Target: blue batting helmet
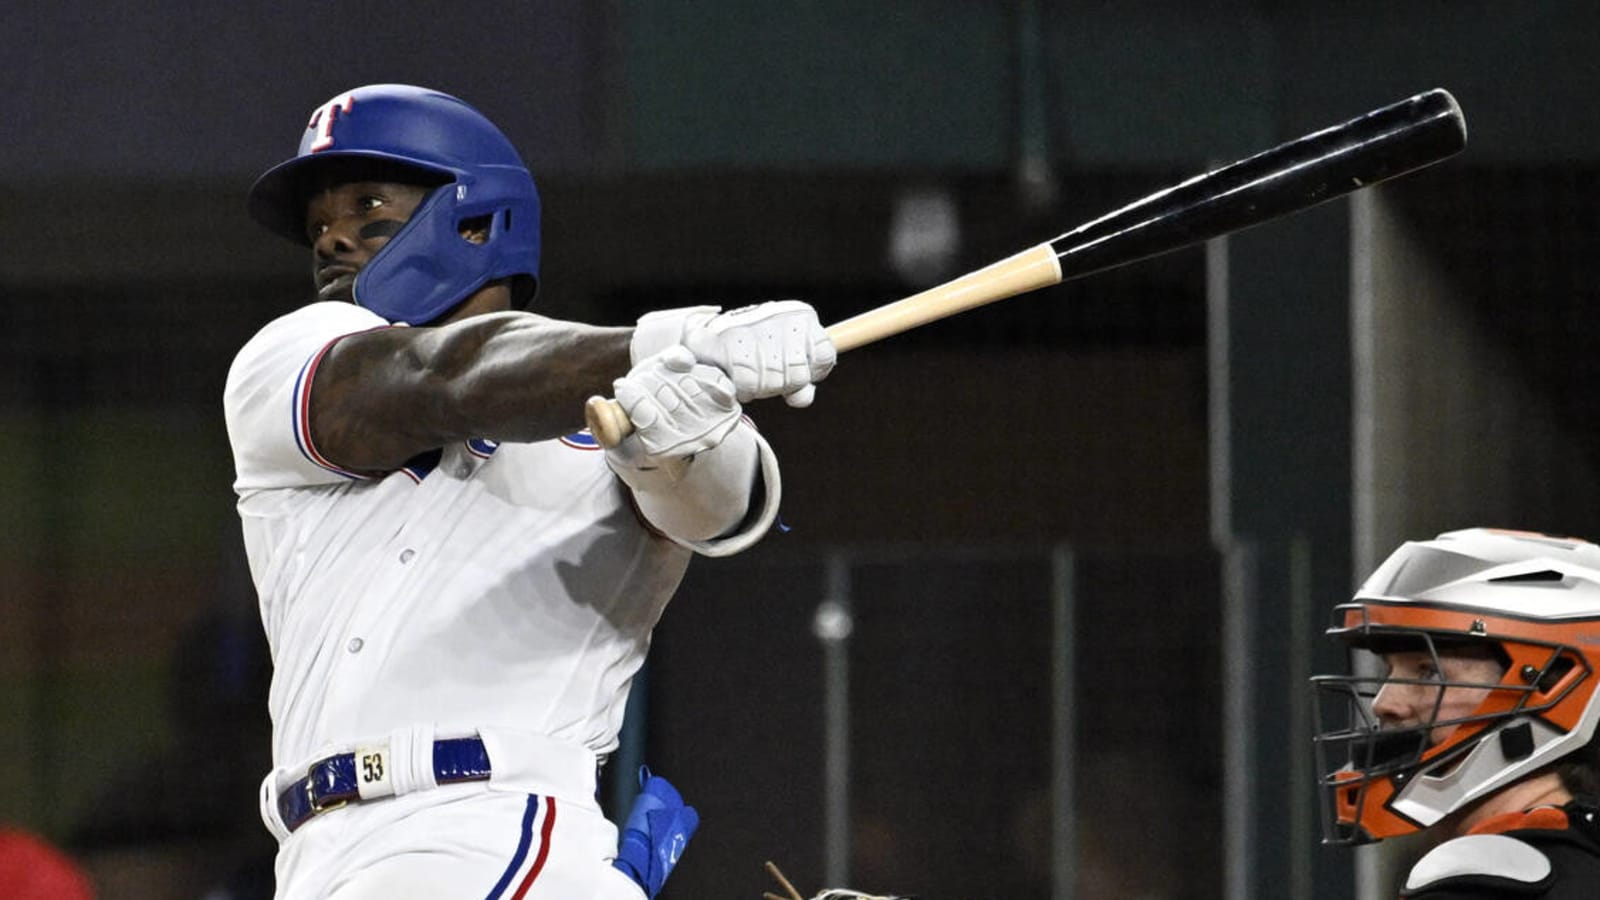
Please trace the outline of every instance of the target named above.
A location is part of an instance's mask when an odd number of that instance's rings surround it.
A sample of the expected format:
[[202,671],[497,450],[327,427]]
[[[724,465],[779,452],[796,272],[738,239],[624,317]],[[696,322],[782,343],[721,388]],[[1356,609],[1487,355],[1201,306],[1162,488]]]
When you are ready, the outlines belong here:
[[[518,306],[531,301],[537,280],[540,255],[540,203],[532,176],[507,138],[482,114],[454,96],[414,86],[378,83],[342,93],[313,111],[294,157],[268,170],[253,184],[247,204],[252,217],[272,231],[309,246],[304,224],[308,192],[318,171],[337,158],[362,158],[398,164],[439,182],[407,222],[357,275],[353,292],[356,303],[395,323],[422,324],[440,317],[491,280],[512,278]],[[462,237],[462,222],[487,219],[488,240],[476,244]]]

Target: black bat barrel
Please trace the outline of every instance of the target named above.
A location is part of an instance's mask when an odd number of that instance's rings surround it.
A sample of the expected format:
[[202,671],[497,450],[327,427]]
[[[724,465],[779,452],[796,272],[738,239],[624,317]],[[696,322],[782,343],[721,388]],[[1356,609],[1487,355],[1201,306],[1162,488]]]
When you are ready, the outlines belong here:
[[1074,229],[1049,242],[1058,255],[1064,280],[1130,263],[1269,221],[1438,162],[1462,150],[1466,143],[1466,126],[1459,105],[1446,90],[1435,89],[1197,176]]

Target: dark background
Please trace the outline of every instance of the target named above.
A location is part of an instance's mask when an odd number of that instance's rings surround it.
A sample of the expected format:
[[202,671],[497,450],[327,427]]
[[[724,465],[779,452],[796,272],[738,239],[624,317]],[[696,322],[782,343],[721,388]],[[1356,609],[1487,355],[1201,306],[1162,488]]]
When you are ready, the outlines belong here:
[[[654,307],[802,296],[833,322],[1038,242],[1176,180],[1432,87],[1450,88],[1468,114],[1470,149],[1442,167],[1238,236],[975,311],[849,354],[805,412],[770,403],[752,410],[785,464],[784,532],[734,560],[698,560],[658,634],[632,746],[681,787],[706,821],[665,896],[753,898],[769,886],[760,862],[774,858],[808,892],[831,873],[824,840],[824,661],[811,621],[841,566],[850,590],[850,886],[940,898],[1382,896],[1388,858],[1318,847],[1303,676],[1339,661],[1316,639],[1328,610],[1399,540],[1481,523],[1600,535],[1594,391],[1600,9],[1589,3],[942,0],[781,3],[542,0],[530,3],[130,4],[25,1],[8,7],[0,40],[0,600],[0,819],[40,831],[79,857],[108,898],[255,897],[270,839],[255,818],[254,785],[268,766],[264,646],[239,548],[219,395],[231,354],[254,329],[306,297],[303,252],[257,231],[241,201],[256,173],[292,153],[308,111],[344,89],[378,80],[420,83],[463,96],[502,126],[533,168],[545,200],[543,313],[616,325]],[[891,253],[909,198],[933,195],[956,233],[917,267]],[[1072,642],[1054,634],[1052,560],[1071,553]],[[1073,690],[1066,747],[1051,684],[1065,658]],[[1050,823],[1062,776],[1073,786],[1071,832]]]

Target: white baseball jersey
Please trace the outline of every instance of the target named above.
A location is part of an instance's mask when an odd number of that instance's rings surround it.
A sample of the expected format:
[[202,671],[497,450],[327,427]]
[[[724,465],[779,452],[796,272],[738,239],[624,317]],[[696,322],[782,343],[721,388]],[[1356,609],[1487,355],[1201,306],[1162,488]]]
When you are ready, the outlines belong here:
[[308,437],[308,392],[321,356],[338,337],[389,324],[355,305],[320,301],[268,323],[237,355],[226,382],[225,412],[237,470],[238,513],[274,666],[269,702],[277,770],[264,787],[264,811],[272,793],[322,756],[375,740],[407,741],[422,735],[484,735],[501,787],[517,789],[513,773],[524,772],[527,790],[593,806],[594,758],[615,748],[630,680],[644,659],[653,627],[684,573],[691,552],[651,532],[637,517],[625,488],[606,467],[604,453],[587,434],[530,444],[465,441],[381,477],[362,477],[324,459]]

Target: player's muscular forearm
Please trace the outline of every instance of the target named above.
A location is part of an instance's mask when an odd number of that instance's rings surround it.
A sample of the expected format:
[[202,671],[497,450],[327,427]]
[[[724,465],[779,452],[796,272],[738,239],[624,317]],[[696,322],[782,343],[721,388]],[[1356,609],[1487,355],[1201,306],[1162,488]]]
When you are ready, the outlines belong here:
[[477,316],[439,328],[388,328],[348,336],[335,343],[319,366],[311,390],[309,415],[313,440],[324,455],[337,464],[357,470],[387,471],[403,464],[418,453],[474,437],[506,441],[536,441],[570,433],[580,428],[583,399],[598,391],[609,390],[614,379],[628,372],[630,328],[605,328],[555,320],[527,313],[508,312]]

